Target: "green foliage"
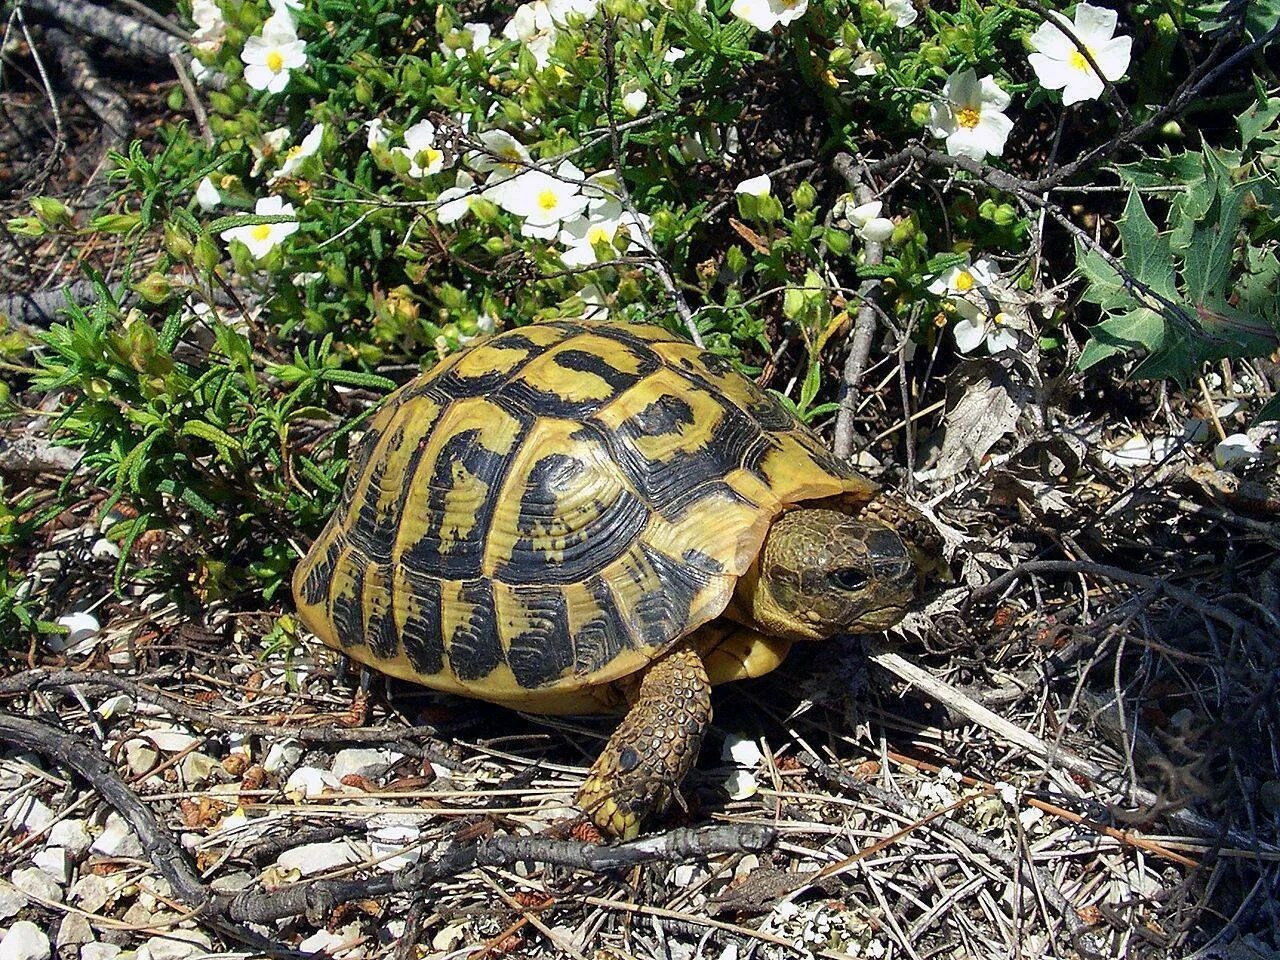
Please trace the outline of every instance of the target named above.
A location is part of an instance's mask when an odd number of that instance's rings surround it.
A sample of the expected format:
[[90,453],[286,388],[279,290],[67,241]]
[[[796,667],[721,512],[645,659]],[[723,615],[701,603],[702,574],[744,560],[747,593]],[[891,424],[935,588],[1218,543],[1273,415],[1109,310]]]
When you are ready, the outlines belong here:
[[[1099,306],[1104,318],[1095,327],[1078,363],[1086,369],[1103,360],[1136,349],[1146,353],[1134,376],[1188,379],[1207,362],[1221,358],[1266,356],[1275,349],[1280,332],[1280,301],[1275,290],[1280,268],[1280,181],[1275,173],[1280,160],[1280,134],[1273,129],[1280,112],[1280,100],[1263,98],[1237,119],[1243,150],[1210,147],[1146,159],[1117,169],[1131,189],[1119,226],[1122,254],[1119,270],[1096,250],[1077,245],[1078,267],[1088,284],[1084,298]],[[1153,221],[1148,207],[1164,210],[1162,229]],[[1154,199],[1143,202],[1144,190]]]
[[[17,235],[115,244],[125,255],[93,306],[73,309],[46,337],[35,386],[64,391],[56,439],[83,450],[89,484],[138,510],[109,534],[124,546],[118,574],[192,586],[205,596],[281,591],[296,553],[329,513],[346,469],[349,439],[372,404],[394,386],[480,335],[538,320],[596,315],[684,327],[670,289],[677,289],[706,345],[752,374],[784,365],[773,385],[803,420],[827,428],[858,289],[876,278],[884,323],[952,363],[958,292],[937,292],[943,279],[1005,272],[964,304],[972,310],[1011,312],[1026,288],[1035,220],[1015,196],[957,169],[876,173],[884,210],[870,215],[830,165],[837,150],[875,161],[919,139],[938,147],[929,119],[950,76],[969,68],[1009,92],[1015,128],[997,165],[1026,173],[1043,162],[1045,135],[1061,117],[1061,95],[1041,89],[1025,55],[1043,15],[1005,0],[912,5],[895,0],[811,0],[804,15],[766,32],[732,14],[730,0],[567,0],[492,9],[452,0],[433,6],[390,0],[305,0],[290,14],[306,61],[268,90],[247,56],[274,14],[267,0],[201,0],[196,45],[199,70],[219,77],[201,89],[211,142],[177,118],[163,130],[162,148],[115,157],[118,197],[91,217],[39,196],[7,225]],[[1078,251],[1087,298],[1102,311],[1081,366],[1141,348],[1140,376],[1186,376],[1207,359],[1268,351],[1276,329],[1277,99],[1263,90],[1240,92],[1239,148],[1218,142],[1153,155],[1118,168],[1132,192],[1120,222],[1121,268],[1092,247]],[[1211,32],[1268,5],[1148,0],[1121,24],[1135,38],[1134,104],[1163,103],[1181,78],[1187,32]],[[614,220],[577,249],[554,228],[540,233],[496,188],[527,164],[568,173],[592,198],[589,217]],[[154,569],[136,570],[130,545],[151,529],[171,537]],[[1081,150],[1106,142],[1120,123],[1110,108],[1082,103],[1094,139]],[[529,159],[494,154],[495,135],[519,144]],[[737,183],[768,173],[770,189],[735,195]],[[868,261],[869,221],[877,217],[882,257]],[[427,120],[430,145],[407,148]],[[461,203],[446,218],[443,198]]]

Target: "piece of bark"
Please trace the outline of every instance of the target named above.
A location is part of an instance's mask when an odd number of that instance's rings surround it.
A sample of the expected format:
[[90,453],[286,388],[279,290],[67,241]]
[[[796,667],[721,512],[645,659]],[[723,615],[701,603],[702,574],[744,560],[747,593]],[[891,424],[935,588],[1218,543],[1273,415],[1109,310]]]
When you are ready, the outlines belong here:
[[27,10],[55,20],[104,40],[130,54],[155,62],[165,62],[171,53],[183,51],[184,46],[180,40],[166,32],[113,11],[79,0],[23,0],[23,7]]

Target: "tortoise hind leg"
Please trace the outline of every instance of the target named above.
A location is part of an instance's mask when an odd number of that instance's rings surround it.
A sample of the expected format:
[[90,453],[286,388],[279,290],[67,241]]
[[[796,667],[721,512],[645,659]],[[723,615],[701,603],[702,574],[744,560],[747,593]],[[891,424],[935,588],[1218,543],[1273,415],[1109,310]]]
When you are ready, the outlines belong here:
[[631,707],[597,759],[579,791],[576,801],[604,834],[626,840],[636,837],[644,819],[665,809],[696,760],[711,715],[710,688],[707,671],[696,649],[683,644],[652,664],[643,677]]

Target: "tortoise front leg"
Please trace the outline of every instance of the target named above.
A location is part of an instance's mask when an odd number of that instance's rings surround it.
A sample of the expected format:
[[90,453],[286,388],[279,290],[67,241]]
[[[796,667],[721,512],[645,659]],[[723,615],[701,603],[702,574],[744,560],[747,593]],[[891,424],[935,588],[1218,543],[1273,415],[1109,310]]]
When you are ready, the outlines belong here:
[[696,650],[683,644],[652,664],[643,677],[630,710],[607,743],[579,791],[576,801],[604,834],[626,840],[635,838],[644,819],[663,810],[678,791],[679,785],[696,760],[711,716],[710,685],[705,666]]

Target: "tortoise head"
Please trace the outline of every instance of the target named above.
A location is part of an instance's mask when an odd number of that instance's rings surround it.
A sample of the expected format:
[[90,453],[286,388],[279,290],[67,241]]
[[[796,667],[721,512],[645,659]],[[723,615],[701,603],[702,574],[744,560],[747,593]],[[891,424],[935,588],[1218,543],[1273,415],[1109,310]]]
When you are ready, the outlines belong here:
[[889,526],[826,509],[802,508],[785,513],[769,530],[753,577],[746,578],[738,597],[764,632],[794,639],[825,639],[839,633],[864,633],[884,630],[901,620],[917,589],[918,571],[904,540]]

